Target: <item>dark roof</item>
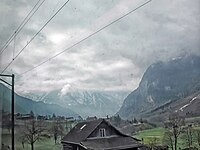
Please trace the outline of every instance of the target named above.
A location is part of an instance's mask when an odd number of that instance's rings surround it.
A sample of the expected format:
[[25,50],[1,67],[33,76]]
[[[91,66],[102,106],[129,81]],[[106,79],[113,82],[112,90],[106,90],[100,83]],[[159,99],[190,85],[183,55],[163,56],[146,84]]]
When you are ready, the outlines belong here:
[[33,119],[35,118],[31,115],[29,114],[22,114],[18,116],[16,116],[16,119],[26,120]]
[[86,141],[84,141],[80,143],[89,149],[122,149],[129,148],[142,147],[143,145],[136,141],[131,137],[126,137],[115,136],[111,137],[105,138],[87,139]]
[[[124,146],[129,146],[134,147],[134,146],[138,147],[138,139],[131,137],[122,133],[111,124],[111,123],[104,119],[97,119],[97,120],[82,122],[77,124],[62,140],[62,142],[71,143],[81,144],[86,146],[92,147],[98,144],[98,146],[102,148],[102,146],[108,147],[113,146],[113,147],[118,146],[119,148],[119,145],[122,146],[125,144]],[[92,132],[97,128],[97,126],[101,124],[103,121],[116,130],[120,136],[99,138],[93,139],[87,139]],[[107,142],[107,146],[106,144]]]
[[103,120],[104,119],[97,119],[99,120],[89,121],[79,123],[71,130],[70,131],[62,140],[62,142],[68,142],[79,143],[87,138]]

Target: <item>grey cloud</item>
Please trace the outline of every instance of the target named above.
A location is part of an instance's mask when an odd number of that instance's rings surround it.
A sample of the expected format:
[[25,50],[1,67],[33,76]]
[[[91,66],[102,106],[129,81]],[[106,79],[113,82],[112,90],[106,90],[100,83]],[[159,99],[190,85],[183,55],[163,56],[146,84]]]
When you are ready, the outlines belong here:
[[[18,88],[20,92],[42,90],[47,91],[61,88],[69,84],[80,89],[122,90],[131,90],[136,88],[145,70],[150,64],[160,60],[165,60],[189,53],[200,55],[199,47],[200,34],[199,21],[200,15],[199,0],[194,0],[190,1],[186,0],[172,0],[168,1],[162,0],[155,0],[143,8],[123,19],[67,52],[37,69],[18,79]],[[134,8],[143,2],[130,0],[118,1],[106,1],[108,0],[85,1],[75,0],[70,2],[34,40],[8,70],[19,74],[36,65],[53,55],[70,46],[76,42]],[[17,24],[22,20],[23,12],[28,12],[36,1],[27,2],[22,0],[13,2],[0,1],[0,3],[7,7],[0,9],[3,13],[4,23],[0,25],[0,30],[2,34],[0,36],[0,46],[16,27]],[[61,5],[65,0],[60,1],[46,1],[43,6],[27,25],[17,40],[17,50],[19,50],[30,38]],[[12,58],[12,45],[1,58],[1,64],[7,64]],[[6,19],[6,16],[11,17],[15,19]]]

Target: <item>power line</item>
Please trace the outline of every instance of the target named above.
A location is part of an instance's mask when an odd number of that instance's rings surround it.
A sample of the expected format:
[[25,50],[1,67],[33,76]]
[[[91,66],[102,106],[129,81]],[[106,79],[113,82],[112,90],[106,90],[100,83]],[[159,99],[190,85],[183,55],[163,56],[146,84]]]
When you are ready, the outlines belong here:
[[21,27],[25,21],[35,8],[41,0],[38,0],[38,1],[32,9],[24,19],[17,29],[15,31],[9,38],[2,48],[1,48],[0,52],[1,50],[1,54],[2,52],[8,43],[16,33],[19,29],[20,27],[21,29]]
[[94,32],[81,40],[74,44],[62,51],[51,57],[50,57],[36,66],[26,71],[19,75],[27,74],[25,73],[27,73],[39,67],[44,64],[60,55],[65,52],[76,46],[81,43],[85,41],[91,37],[95,35],[101,31],[115,23],[120,20],[127,16],[135,11],[139,9],[147,4],[153,0],[150,0],[146,2],[141,5],[130,11],[124,15],[115,20],[103,27]]
[[1,55],[9,45],[14,39],[17,34],[19,34],[19,33],[27,23],[37,11],[41,6],[44,2],[46,0],[43,0],[40,4],[38,3],[42,0],[38,0],[38,1],[32,9],[24,19],[17,29],[15,31],[10,37],[7,41],[3,46],[0,51],[1,51],[0,54]]
[[14,38],[13,51],[13,58],[14,60],[16,46],[16,36],[15,34]]
[[19,52],[13,59],[4,69],[1,73],[3,73],[13,62],[25,49],[35,38],[47,25],[56,15],[60,12],[69,1],[70,0],[67,0],[56,12],[40,29],[27,43]]
[[[39,0],[29,13],[25,18],[20,25],[10,37],[4,45],[1,50],[0,55],[2,54],[12,41],[13,41],[15,35],[16,37],[17,33],[18,35],[19,33],[31,18],[37,11],[44,2],[46,0],[41,1],[43,2],[41,3],[40,4],[36,9],[36,7],[41,0]],[[33,14],[29,17],[29,15],[33,12]],[[34,13],[33,11],[35,9]]]

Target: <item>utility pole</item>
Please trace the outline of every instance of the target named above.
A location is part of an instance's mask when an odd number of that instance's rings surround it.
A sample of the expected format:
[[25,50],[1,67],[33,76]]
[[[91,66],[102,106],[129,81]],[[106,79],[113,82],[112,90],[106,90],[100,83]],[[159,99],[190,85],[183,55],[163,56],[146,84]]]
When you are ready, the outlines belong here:
[[0,76],[5,77],[13,78],[12,79],[12,84],[11,84],[4,80],[0,78],[0,82],[1,81],[12,87],[12,94],[11,99],[12,97],[11,106],[11,112],[12,126],[12,134],[11,132],[12,136],[12,150],[15,150],[14,146],[15,148],[15,143],[14,139],[15,141],[14,136],[14,127],[15,123],[14,122],[14,111],[15,111],[14,107],[15,109],[14,104],[15,100],[14,99],[14,76],[15,78],[14,74],[10,75],[0,74]]

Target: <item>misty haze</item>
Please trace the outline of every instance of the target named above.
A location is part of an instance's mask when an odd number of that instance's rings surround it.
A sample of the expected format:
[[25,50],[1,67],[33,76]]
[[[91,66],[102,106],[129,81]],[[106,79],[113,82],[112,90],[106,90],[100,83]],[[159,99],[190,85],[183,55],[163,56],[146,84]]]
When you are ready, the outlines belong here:
[[194,0],[91,0],[53,0],[34,0],[30,1],[22,0],[0,0],[0,14],[1,18],[0,33],[0,150],[137,150],[200,150],[200,25],[200,0]]

